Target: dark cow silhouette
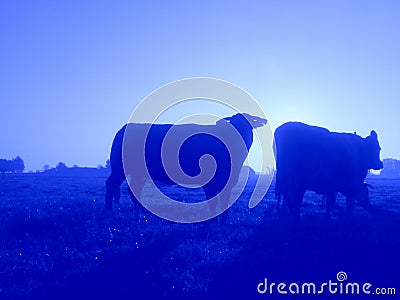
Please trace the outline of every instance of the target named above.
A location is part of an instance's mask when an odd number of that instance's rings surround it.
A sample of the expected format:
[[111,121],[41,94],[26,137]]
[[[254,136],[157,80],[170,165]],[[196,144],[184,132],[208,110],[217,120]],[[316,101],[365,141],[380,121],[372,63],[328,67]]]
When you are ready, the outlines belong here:
[[[371,207],[371,203],[369,197],[369,189],[374,189],[372,188],[374,187],[367,183],[363,183],[363,184],[358,192],[355,196],[354,198],[358,204],[364,208],[366,210],[370,210]],[[326,212],[327,216],[330,216],[331,211],[335,203],[338,192],[336,192],[332,194],[327,193],[323,195],[323,201],[325,201],[326,208]]]
[[376,132],[372,130],[368,137],[363,138],[355,134],[331,132],[324,128],[309,125],[298,122],[288,122],[277,128],[275,132],[275,151],[277,172],[275,192],[277,197],[283,196],[291,214],[296,221],[299,217],[302,200],[306,190],[310,190],[327,196],[327,210],[329,214],[334,202],[338,191],[347,197],[346,203],[347,211],[350,215],[355,199],[361,195],[365,178],[369,169],[381,170],[384,165],[380,159],[380,147]]
[[[359,191],[355,196],[355,199],[358,203],[361,206],[368,211],[371,207],[371,205],[369,197],[369,189],[374,189],[372,188],[374,187],[367,183],[363,183],[363,184]],[[322,202],[325,206],[326,210],[326,215],[329,217],[332,209],[336,201],[337,196],[338,192],[326,192],[328,193],[324,193],[322,198]],[[276,191],[277,207],[278,213],[280,210],[280,204],[282,199],[282,195],[278,192],[280,191]]]
[[[129,123],[116,133],[112,146],[110,160],[112,172],[106,182],[106,193],[105,206],[107,210],[111,210],[113,199],[118,200],[120,195],[120,185],[128,175],[130,179],[130,186],[135,193],[131,195],[134,202],[139,195],[147,179],[166,184],[197,184],[203,187],[207,200],[219,194],[220,200],[224,205],[228,204],[231,189],[235,186],[238,180],[239,174],[253,141],[253,129],[265,125],[267,120],[247,114],[237,114],[220,120],[214,125],[184,124],[180,125],[164,124],[143,124]],[[204,183],[197,176],[203,171],[207,173],[211,170],[216,170],[210,181]],[[201,160],[208,155],[213,156],[214,162],[208,159]],[[165,169],[166,165],[171,168],[168,173]],[[215,211],[216,207],[210,207],[210,211]],[[125,157],[122,153],[130,152]]]

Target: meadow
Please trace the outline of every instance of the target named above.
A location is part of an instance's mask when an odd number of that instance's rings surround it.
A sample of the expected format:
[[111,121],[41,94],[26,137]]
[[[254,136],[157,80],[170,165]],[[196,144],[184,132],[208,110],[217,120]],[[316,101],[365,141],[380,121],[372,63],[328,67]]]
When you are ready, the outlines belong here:
[[[120,202],[111,213],[104,211],[105,175],[87,177],[51,176],[44,174],[1,174],[0,183],[0,299],[146,299],[153,298],[184,299],[233,299],[274,298],[280,295],[259,295],[256,286],[266,278],[271,282],[325,282],[336,279],[336,274],[341,271],[346,272],[350,282],[369,282],[375,287],[396,288],[400,293],[400,180],[368,179],[375,188],[370,193],[372,208],[369,212],[357,206],[351,219],[345,217],[345,199],[339,195],[331,219],[326,218],[321,196],[307,191],[302,208],[301,223],[295,227],[284,217],[278,217],[272,186],[263,201],[255,208],[249,210],[246,194],[250,194],[252,188],[247,186],[243,197],[230,208],[228,221],[215,219],[195,224],[179,224],[164,220],[132,205],[124,183]],[[203,195],[201,189],[181,197],[201,199]],[[181,193],[173,187],[165,187],[167,193]],[[147,195],[151,196],[151,190],[146,190]]]

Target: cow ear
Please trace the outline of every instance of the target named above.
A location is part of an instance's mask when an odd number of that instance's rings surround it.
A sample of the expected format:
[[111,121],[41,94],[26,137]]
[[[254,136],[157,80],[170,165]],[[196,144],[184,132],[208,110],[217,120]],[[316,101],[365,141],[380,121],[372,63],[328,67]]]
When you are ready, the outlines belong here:
[[226,121],[226,122],[230,122],[232,120],[233,116],[231,117],[226,117],[222,119]]
[[216,122],[216,125],[225,124],[230,122],[224,118],[219,120]]
[[373,129],[370,133],[370,136],[375,139],[377,139],[377,134]]

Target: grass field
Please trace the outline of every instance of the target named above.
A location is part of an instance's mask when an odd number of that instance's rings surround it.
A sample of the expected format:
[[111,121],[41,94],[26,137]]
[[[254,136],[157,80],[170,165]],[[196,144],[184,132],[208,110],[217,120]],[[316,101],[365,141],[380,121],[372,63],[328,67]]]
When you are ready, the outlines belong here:
[[[303,204],[301,224],[295,228],[286,220],[278,217],[272,189],[257,208],[248,209],[246,199],[239,199],[229,211],[229,218],[225,223],[212,220],[196,224],[178,224],[163,220],[143,210],[138,218],[124,186],[120,203],[111,214],[104,211],[105,177],[66,177],[41,174],[3,174],[0,178],[0,299],[143,299],[159,297],[179,299],[206,298],[238,299],[273,298],[279,295],[258,295],[256,286],[267,277],[269,282],[325,282],[336,279],[338,271],[345,271],[350,282],[369,282],[375,287],[394,287],[400,293],[400,180],[372,179],[368,181],[376,187],[370,194],[373,209],[368,212],[357,206],[352,219],[344,218],[344,197],[339,197],[331,219],[325,218],[321,197],[311,192],[306,194]],[[196,191],[191,197],[203,197],[202,191]],[[169,186],[169,193],[180,192]]]

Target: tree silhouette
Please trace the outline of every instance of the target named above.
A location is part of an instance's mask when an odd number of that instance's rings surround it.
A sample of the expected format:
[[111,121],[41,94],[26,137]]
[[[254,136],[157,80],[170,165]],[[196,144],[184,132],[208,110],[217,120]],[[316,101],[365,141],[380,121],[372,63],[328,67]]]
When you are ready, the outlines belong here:
[[393,178],[399,178],[400,176],[400,161],[395,159],[389,158],[383,160],[383,164],[384,166],[380,174],[380,176],[384,177]]
[[12,171],[12,168],[11,161],[4,159],[0,159],[0,173],[8,173]]
[[24,171],[25,167],[23,160],[18,156],[17,157],[11,160],[4,159],[0,159],[0,173],[21,173]]
[[18,173],[22,173],[23,172],[25,168],[24,161],[18,156],[14,159],[12,160],[13,164],[14,172]]
[[56,167],[56,171],[57,170],[61,171],[67,169],[67,167],[65,163],[61,162],[59,162]]

